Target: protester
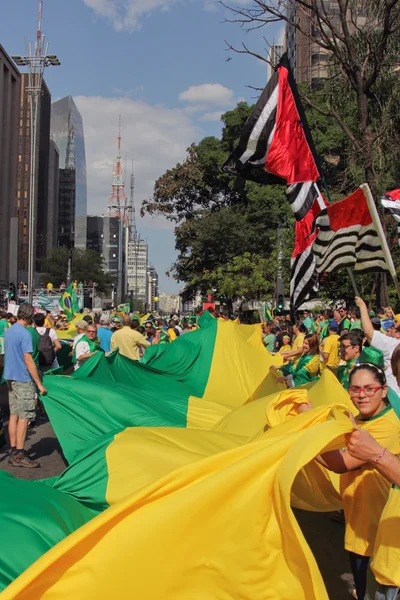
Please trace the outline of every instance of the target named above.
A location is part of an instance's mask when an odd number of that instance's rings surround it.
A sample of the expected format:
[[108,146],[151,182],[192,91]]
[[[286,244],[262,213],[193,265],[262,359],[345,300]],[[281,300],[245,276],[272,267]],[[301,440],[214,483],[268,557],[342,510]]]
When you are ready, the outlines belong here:
[[338,313],[340,318],[339,323],[339,327],[338,332],[340,336],[350,331],[351,326],[351,322],[347,315],[347,311],[345,307],[343,306],[339,306],[337,310]]
[[[367,462],[353,457],[344,449],[324,453],[315,459],[325,467],[340,474],[340,493],[342,498],[345,516],[345,548],[349,553],[351,567],[355,583],[357,599],[364,600],[367,583],[367,573],[369,561],[372,554],[380,518],[389,495],[390,483],[381,475],[371,469]],[[387,402],[387,384],[384,372],[373,364],[362,364],[354,367],[349,376],[349,394],[360,415],[356,419],[357,427],[364,428],[380,443],[395,453],[400,452],[399,435],[399,422],[393,410]]]
[[382,351],[384,357],[386,368],[386,377],[389,385],[400,397],[400,388],[392,372],[391,365],[391,360],[393,353],[400,342],[400,340],[396,338],[392,338],[379,331],[375,330],[371,321],[366,304],[361,298],[357,297],[356,302],[361,314],[361,320],[362,328],[371,346],[377,348]]
[[273,353],[275,349],[275,327],[270,323],[265,323],[263,329],[263,334],[264,332],[263,338],[263,342],[267,350],[271,353]]
[[346,364],[340,364],[337,370],[337,376],[342,386],[347,390],[348,388],[349,376],[350,372],[356,364],[360,356],[363,343],[363,333],[359,330],[354,330],[343,334],[340,338],[340,352],[341,358]]
[[94,324],[90,324],[87,328],[86,333],[81,337],[76,345],[75,344],[72,360],[75,370],[81,367],[84,362],[90,358],[95,354],[100,351],[100,347],[97,338],[97,329]]
[[36,468],[40,466],[38,461],[30,459],[24,449],[25,442],[29,420],[35,418],[35,383],[41,395],[46,395],[47,392],[41,381],[38,371],[32,357],[32,337],[26,329],[33,319],[34,310],[32,305],[25,303],[18,309],[17,322],[5,332],[5,359],[4,378],[7,383],[9,394],[10,415],[8,429],[11,449],[9,461],[14,467]]
[[292,327],[295,335],[291,349],[291,351],[282,353],[285,360],[292,360],[293,364],[297,363],[303,353],[303,345],[305,337],[307,330],[304,324],[300,322]]
[[327,336],[320,346],[321,356],[323,360],[322,368],[328,368],[336,375],[339,364],[339,340],[338,329],[339,327],[336,321],[332,320],[328,325],[328,338]]
[[274,370],[280,370],[284,375],[277,380],[286,383],[290,387],[298,386],[313,381],[319,374],[319,340],[317,334],[309,334],[305,336],[303,344],[303,353],[298,362],[294,365],[283,366],[281,369],[274,367],[270,368]]
[[168,324],[168,330],[167,332],[171,343],[173,341],[178,337],[179,337],[179,333],[175,326],[175,321],[172,319],[171,318]]
[[356,305],[351,311],[351,324],[350,331],[354,329],[362,329],[361,322],[361,315],[360,310]]
[[329,309],[324,311],[323,315],[323,319],[319,324],[317,331],[318,334],[321,341],[322,341],[327,337],[328,333],[328,326],[331,321],[335,320],[334,317],[334,311]]
[[105,353],[109,353],[111,350],[111,340],[113,333],[110,326],[110,316],[106,314],[100,316],[99,321],[99,326],[97,329],[97,336],[99,340],[99,346]]
[[157,336],[157,332],[155,328],[153,327],[148,327],[146,331],[147,338],[146,338],[149,343],[152,345]]
[[304,315],[303,323],[305,326],[309,334],[314,332],[314,322],[308,310],[304,310],[303,317]]
[[123,328],[113,334],[111,340],[111,350],[113,351],[119,348],[119,353],[129,359],[138,361],[140,357],[139,347],[144,349],[150,346],[150,344],[142,334],[138,330],[140,326],[139,320],[133,319],[132,321],[130,315],[124,315],[123,320]]
[[189,325],[188,321],[184,320],[183,324],[182,325],[182,330],[180,334],[180,335],[184,335],[190,332],[191,330],[190,323]]
[[[283,335],[282,342],[283,343],[279,352],[283,355],[286,353],[290,353],[292,349],[291,347],[290,340],[290,336],[286,334],[287,335]],[[284,361],[287,362],[287,360],[288,359],[284,358]]]
[[60,351],[62,346],[54,329],[45,327],[45,319],[43,314],[38,313],[34,316],[34,320],[37,332],[40,337],[39,342],[39,359],[40,369],[42,373],[48,370],[59,367],[59,365],[55,354]]

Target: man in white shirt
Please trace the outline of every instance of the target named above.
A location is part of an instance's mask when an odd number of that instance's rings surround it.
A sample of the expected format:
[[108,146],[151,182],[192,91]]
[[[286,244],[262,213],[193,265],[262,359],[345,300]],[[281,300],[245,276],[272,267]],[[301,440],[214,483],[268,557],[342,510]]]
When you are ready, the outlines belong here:
[[370,318],[368,309],[364,301],[360,298],[356,296],[356,303],[360,310],[361,314],[361,322],[362,328],[372,347],[374,347],[382,351],[384,358],[386,368],[385,373],[388,385],[400,396],[400,388],[395,377],[394,377],[391,366],[391,358],[394,351],[400,343],[400,326],[396,325],[395,331],[393,333],[394,337],[390,337],[380,331],[376,331],[374,328]]
[[88,327],[88,323],[84,320],[83,319],[81,320],[76,322],[75,325],[78,335],[74,338],[73,345],[73,350],[74,350],[78,342],[86,333]]
[[94,343],[97,337],[97,328],[95,324],[90,324],[87,328],[86,332],[78,341],[75,346],[74,352],[76,361],[74,365],[74,369],[77,370],[81,365],[98,351],[99,348],[93,349]]

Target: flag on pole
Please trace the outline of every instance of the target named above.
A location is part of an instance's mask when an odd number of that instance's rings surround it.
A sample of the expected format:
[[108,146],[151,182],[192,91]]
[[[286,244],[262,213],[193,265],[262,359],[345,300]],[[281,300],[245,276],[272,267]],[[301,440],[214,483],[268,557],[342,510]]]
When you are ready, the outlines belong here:
[[123,304],[119,304],[117,308],[117,312],[121,312],[125,314],[130,314],[131,307],[130,303],[121,303]]
[[301,103],[296,84],[290,69],[286,53],[282,58],[259,99],[253,112],[244,126],[238,146],[222,166],[223,171],[263,184],[288,184],[287,196],[297,222],[295,247],[292,257],[291,280],[291,304],[293,313],[307,299],[318,281],[318,274],[315,269],[315,260],[313,255],[311,234],[314,220],[318,213],[326,204],[315,182],[320,179],[321,173],[316,152]]
[[392,215],[398,224],[398,243],[400,246],[400,188],[392,191],[385,194],[381,200],[381,203],[385,210]]
[[64,292],[61,297],[59,303],[61,309],[66,315],[69,322],[73,320],[75,313],[79,312],[79,305],[77,296],[71,283],[68,288]]
[[350,196],[322,210],[317,217],[315,223],[317,230],[316,238],[313,244],[313,248],[316,261],[316,268],[319,273],[330,272],[345,267],[349,267],[360,273],[383,271],[393,272],[394,268],[379,217],[369,189],[368,184],[363,184]]

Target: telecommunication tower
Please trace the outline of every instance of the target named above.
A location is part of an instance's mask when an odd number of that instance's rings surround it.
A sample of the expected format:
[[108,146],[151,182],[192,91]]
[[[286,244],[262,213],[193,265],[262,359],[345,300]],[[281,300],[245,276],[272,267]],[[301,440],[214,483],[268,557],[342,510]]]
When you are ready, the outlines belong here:
[[127,209],[125,191],[125,184],[123,178],[121,155],[121,115],[119,121],[118,148],[115,167],[113,174],[112,192],[109,201],[108,212],[108,216],[113,217],[118,217],[123,224],[126,221],[127,215],[126,216]]
[[134,163],[132,159],[132,167],[130,183],[130,191],[129,214],[129,235],[130,241],[136,241],[137,237],[136,213],[135,209],[134,196],[135,186]]

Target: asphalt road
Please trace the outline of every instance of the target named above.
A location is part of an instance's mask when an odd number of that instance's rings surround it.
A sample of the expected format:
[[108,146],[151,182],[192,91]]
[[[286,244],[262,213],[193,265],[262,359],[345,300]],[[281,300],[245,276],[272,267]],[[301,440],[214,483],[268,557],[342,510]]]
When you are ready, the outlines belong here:
[[[331,600],[351,600],[350,592],[353,582],[349,567],[347,555],[343,548],[344,526],[331,520],[329,515],[295,510],[295,514],[302,530],[316,558]],[[18,477],[31,480],[42,479],[59,475],[65,469],[67,464],[63,457],[62,452],[50,423],[46,420],[38,423],[37,429],[29,430],[26,448],[32,457],[39,459],[42,468],[34,469],[15,468],[8,464],[8,446],[0,450],[0,468]],[[0,386],[0,405],[7,420],[7,392],[5,386]]]

